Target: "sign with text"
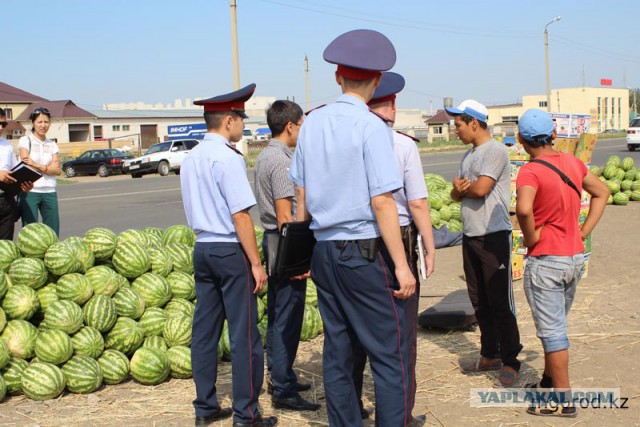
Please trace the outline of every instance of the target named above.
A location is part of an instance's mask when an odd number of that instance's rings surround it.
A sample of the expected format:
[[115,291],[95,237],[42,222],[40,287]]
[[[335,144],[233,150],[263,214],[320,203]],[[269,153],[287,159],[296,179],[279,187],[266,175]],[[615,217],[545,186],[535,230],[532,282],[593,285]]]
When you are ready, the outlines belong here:
[[195,124],[169,125],[168,128],[168,139],[172,140],[189,138],[198,139],[202,139],[206,131],[206,123],[199,123]]
[[556,125],[556,129],[557,137],[577,137],[586,132],[589,132],[591,123],[591,115],[587,114],[573,114],[551,113],[551,117],[553,118]]

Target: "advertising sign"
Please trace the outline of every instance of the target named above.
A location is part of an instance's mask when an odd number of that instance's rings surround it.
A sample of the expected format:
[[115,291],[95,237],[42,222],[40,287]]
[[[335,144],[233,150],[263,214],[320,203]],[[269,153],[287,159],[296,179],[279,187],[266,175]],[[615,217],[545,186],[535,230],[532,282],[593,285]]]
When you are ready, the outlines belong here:
[[551,117],[553,118],[556,125],[556,129],[557,137],[569,138],[572,137],[579,137],[582,133],[589,132],[591,123],[591,115],[587,114],[573,114],[551,113]]
[[168,127],[168,139],[172,140],[189,138],[198,139],[202,139],[206,131],[206,127],[205,123],[198,123],[196,124],[170,125]]

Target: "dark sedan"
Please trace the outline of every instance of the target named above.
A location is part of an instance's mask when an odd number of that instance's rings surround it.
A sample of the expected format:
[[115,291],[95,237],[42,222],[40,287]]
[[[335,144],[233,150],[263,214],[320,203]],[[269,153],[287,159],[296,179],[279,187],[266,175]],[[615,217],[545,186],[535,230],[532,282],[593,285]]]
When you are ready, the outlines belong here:
[[134,157],[116,149],[99,149],[95,150],[90,150],[85,152],[77,158],[63,163],[62,168],[68,178],[83,174],[88,175],[93,175],[97,174],[102,177],[106,177],[113,173],[122,173],[122,166],[125,159],[129,159]]

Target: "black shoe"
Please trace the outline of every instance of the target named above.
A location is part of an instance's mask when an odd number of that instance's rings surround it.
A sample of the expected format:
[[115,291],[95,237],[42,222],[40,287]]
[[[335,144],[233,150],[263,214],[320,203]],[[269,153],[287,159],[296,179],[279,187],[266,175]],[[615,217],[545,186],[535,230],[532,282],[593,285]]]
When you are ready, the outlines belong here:
[[234,422],[232,427],[266,427],[275,426],[278,422],[277,417],[272,416],[264,418],[262,417],[253,422],[245,423]]
[[[310,390],[311,388],[311,384],[307,383],[300,383],[296,382],[295,387],[295,391],[298,393]],[[273,385],[271,381],[270,380],[267,384],[267,392],[269,395],[273,395]]]
[[288,398],[284,398],[273,396],[272,399],[273,407],[281,409],[287,409],[299,411],[316,411],[320,409],[321,405],[309,401],[303,398],[299,394]]
[[373,411],[372,409],[366,409],[363,407],[360,408],[361,415],[361,419],[368,419]]
[[221,409],[208,416],[195,416],[195,426],[207,426],[212,423],[220,420],[225,419],[231,416],[233,412],[231,408],[224,408],[226,409]]
[[422,427],[426,422],[426,415],[421,415],[417,416],[413,416],[411,421],[405,426],[407,427]]

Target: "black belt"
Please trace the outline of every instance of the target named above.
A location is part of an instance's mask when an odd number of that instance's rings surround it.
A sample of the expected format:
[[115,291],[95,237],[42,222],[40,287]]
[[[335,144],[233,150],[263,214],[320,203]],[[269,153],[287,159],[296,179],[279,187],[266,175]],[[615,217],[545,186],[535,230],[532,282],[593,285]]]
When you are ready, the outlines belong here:
[[[377,237],[376,238],[355,240],[338,240],[334,241],[337,248],[341,251],[340,256],[344,257],[343,252],[347,245],[351,243],[357,244],[360,250],[361,256],[371,262],[375,260],[377,254],[379,243],[381,242],[381,238]],[[350,258],[351,254],[347,257]]]

